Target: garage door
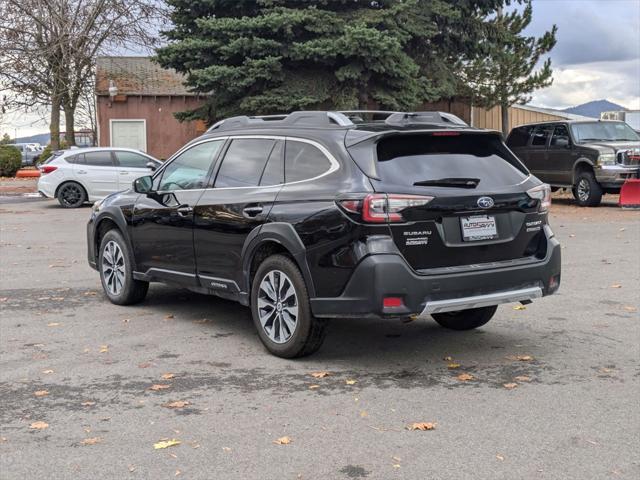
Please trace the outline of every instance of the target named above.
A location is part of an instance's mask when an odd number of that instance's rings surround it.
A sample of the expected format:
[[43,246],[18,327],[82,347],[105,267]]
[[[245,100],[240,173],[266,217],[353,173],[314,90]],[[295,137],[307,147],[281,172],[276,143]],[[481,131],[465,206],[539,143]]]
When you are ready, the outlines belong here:
[[146,152],[146,126],[144,120],[111,120],[111,146],[137,149]]

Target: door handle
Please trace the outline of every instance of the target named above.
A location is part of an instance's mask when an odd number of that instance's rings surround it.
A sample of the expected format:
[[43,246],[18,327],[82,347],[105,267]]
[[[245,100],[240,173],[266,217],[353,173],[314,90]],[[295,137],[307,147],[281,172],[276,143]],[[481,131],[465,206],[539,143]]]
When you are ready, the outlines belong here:
[[79,174],[86,174],[87,172],[83,170],[80,170],[76,172]]
[[120,172],[120,175],[129,175],[129,172]]
[[262,213],[263,209],[262,205],[257,205],[255,206],[247,207],[243,209],[243,214],[247,217],[255,217],[261,213]]
[[177,212],[179,216],[185,217],[191,215],[193,212],[193,208],[188,205],[182,205],[178,207],[177,208]]

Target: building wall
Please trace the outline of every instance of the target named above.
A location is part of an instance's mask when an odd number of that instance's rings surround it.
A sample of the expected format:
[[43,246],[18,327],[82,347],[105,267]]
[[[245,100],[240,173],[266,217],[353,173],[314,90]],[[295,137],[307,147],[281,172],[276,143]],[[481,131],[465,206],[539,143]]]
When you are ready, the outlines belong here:
[[98,146],[111,146],[110,129],[110,119],[146,119],[146,134],[147,152],[158,159],[167,159],[180,148],[189,141],[203,133],[205,129],[203,122],[178,122],[173,114],[177,112],[194,109],[202,105],[204,100],[188,96],[182,97],[160,96],[119,96],[112,100],[109,96],[97,96],[98,135]]
[[[517,126],[524,124],[547,121],[560,120],[566,119],[563,117],[545,113],[536,112],[524,109],[517,106],[513,106],[509,108],[509,130]],[[473,126],[480,128],[486,128],[501,131],[502,125],[500,107],[497,106],[491,109],[485,109],[474,107],[473,112]]]

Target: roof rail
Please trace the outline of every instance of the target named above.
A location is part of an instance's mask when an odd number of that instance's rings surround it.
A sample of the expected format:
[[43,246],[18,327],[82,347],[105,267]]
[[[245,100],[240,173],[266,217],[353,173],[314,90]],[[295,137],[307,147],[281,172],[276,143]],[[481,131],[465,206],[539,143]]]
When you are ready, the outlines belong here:
[[222,120],[216,123],[209,128],[207,132],[227,130],[240,127],[268,127],[269,122],[279,126],[290,126],[294,125],[299,126],[326,127],[333,125],[344,126],[350,126],[355,125],[347,116],[340,112],[330,111],[297,111],[289,114],[256,116],[237,116]]
[[386,124],[395,126],[399,125],[420,124],[424,123],[429,124],[446,124],[450,126],[468,127],[468,124],[455,115],[446,112],[436,111],[422,111],[420,112],[397,112],[388,116],[385,121]]

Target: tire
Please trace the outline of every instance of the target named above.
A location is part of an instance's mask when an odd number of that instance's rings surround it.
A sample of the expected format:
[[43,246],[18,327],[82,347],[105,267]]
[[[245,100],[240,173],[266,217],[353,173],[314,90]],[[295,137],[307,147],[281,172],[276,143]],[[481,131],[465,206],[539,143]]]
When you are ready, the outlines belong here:
[[63,208],[77,208],[83,205],[87,200],[87,195],[85,189],[79,184],[76,182],[71,181],[63,183],[59,188],[56,195],[59,203]]
[[311,312],[307,287],[303,277],[295,263],[288,257],[281,255],[274,255],[265,259],[257,270],[252,283],[251,296],[251,308],[253,320],[262,343],[273,355],[284,358],[295,358],[310,355],[319,349],[325,338],[327,324],[326,320],[315,318]]
[[576,178],[576,182],[572,190],[575,199],[579,206],[588,207],[598,206],[601,202],[603,191],[601,187],[597,182],[593,173],[589,171],[583,171],[578,174]]
[[[105,234],[100,242],[98,264],[102,286],[106,295],[112,303],[119,305],[129,305],[141,302],[146,296],[149,286],[148,282],[133,279],[133,264],[128,246],[121,234],[118,230],[112,229]],[[114,272],[112,258],[119,268],[112,275],[108,272]]]
[[435,321],[441,326],[448,329],[460,331],[475,329],[484,325],[489,322],[497,310],[497,306],[491,306],[465,310],[431,314]]

